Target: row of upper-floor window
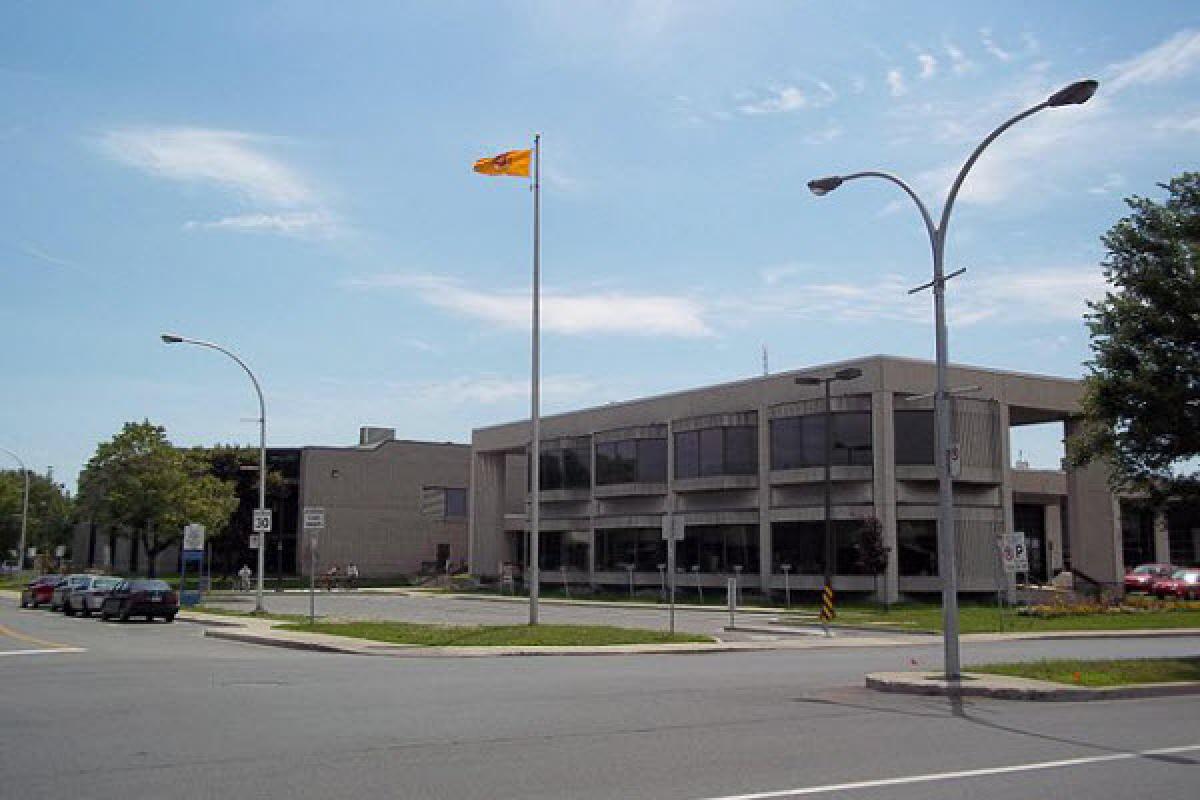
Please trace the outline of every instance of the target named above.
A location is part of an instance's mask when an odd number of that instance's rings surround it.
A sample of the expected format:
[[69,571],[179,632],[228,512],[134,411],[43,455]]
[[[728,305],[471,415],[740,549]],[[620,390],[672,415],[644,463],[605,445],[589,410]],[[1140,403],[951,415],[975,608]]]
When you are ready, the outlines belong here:
[[[773,470],[819,467],[826,463],[826,447],[831,465],[873,465],[871,416],[869,411],[847,411],[772,419],[769,424],[770,464]],[[734,425],[674,433],[674,478],[679,479],[757,474],[758,468],[758,427],[751,425]],[[667,482],[667,440],[663,438],[639,438],[595,444],[595,485]],[[543,490],[588,488],[592,485],[591,446],[588,436],[544,443],[539,461],[540,485]],[[900,465],[933,465],[935,452],[933,411],[926,410],[898,410],[894,412],[895,464]],[[831,422],[828,442],[826,435],[827,418]]]

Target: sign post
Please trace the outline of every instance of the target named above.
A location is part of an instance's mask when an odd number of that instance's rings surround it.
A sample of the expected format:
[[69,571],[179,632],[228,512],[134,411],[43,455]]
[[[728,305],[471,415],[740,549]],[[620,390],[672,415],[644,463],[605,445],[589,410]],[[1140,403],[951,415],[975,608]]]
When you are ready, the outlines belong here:
[[184,527],[183,534],[179,596],[181,605],[193,606],[198,604],[201,600],[201,590],[188,591],[186,587],[186,578],[187,566],[191,561],[197,565],[197,582],[199,587],[201,570],[204,558],[205,536],[205,526],[198,524],[190,524]]
[[309,539],[308,543],[310,567],[310,590],[309,594],[310,604],[310,625],[315,624],[315,585],[317,560],[316,556],[319,534],[325,527],[325,511],[323,507],[304,507],[303,512],[303,529],[308,535]]
[[669,514],[664,517],[663,528],[663,538],[667,544],[667,560],[666,569],[669,576],[669,583],[667,588],[669,615],[669,633],[675,635],[675,601],[676,579],[676,542],[683,540],[684,528],[681,519],[676,519],[673,515]]

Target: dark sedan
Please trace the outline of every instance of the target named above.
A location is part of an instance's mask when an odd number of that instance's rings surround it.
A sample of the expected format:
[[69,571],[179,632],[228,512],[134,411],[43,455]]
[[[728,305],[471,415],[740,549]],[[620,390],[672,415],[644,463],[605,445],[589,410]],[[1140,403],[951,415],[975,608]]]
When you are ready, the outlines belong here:
[[134,616],[143,616],[150,620],[161,616],[166,622],[172,622],[179,610],[178,596],[165,581],[149,579],[132,579],[121,581],[104,600],[100,609],[101,620],[107,620],[115,617],[122,621],[127,621]]
[[21,592],[20,604],[22,608],[31,607],[36,608],[40,605],[51,603],[55,588],[65,579],[60,575],[43,575],[29,582]]

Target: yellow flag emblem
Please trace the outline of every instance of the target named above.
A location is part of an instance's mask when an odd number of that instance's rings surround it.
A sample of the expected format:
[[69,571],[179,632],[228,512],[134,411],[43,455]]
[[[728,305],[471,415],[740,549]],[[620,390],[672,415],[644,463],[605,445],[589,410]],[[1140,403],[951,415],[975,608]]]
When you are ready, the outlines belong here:
[[526,177],[530,176],[532,156],[532,149],[509,151],[493,157],[480,159],[476,161],[473,168],[475,172],[487,175],[504,175]]

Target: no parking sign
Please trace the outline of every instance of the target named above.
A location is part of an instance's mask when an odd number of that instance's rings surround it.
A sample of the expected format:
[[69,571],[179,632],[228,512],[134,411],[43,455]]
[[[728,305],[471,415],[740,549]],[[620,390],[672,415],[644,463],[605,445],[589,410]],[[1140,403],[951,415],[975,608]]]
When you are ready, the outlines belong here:
[[1005,570],[1010,573],[1024,573],[1029,571],[1028,554],[1024,532],[1019,532],[1002,534],[1001,549],[1001,555]]

